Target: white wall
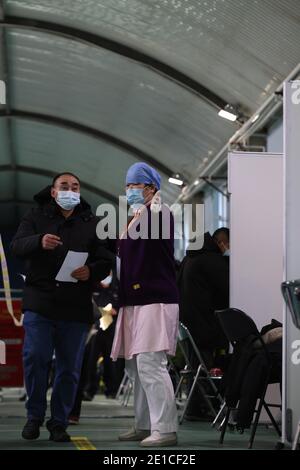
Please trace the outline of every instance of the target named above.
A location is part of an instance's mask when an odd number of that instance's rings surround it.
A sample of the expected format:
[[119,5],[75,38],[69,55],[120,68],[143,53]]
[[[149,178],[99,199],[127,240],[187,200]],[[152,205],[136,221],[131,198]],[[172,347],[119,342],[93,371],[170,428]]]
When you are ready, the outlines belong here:
[[270,322],[272,318],[282,321],[283,309],[283,302],[280,287],[283,277],[283,160],[282,155],[276,155],[260,153],[232,152],[229,156],[229,168],[230,216],[231,244],[230,269],[230,306],[243,310],[254,319],[259,329]]
[[[300,146],[300,81],[296,82],[290,82],[285,84],[284,113],[284,143],[285,165],[285,186],[286,208],[286,280],[300,279],[300,212],[299,208],[300,200],[300,156],[299,152]],[[295,328],[292,322],[289,311],[286,315],[285,334],[285,383],[284,392],[286,395],[286,408],[292,410],[292,431],[287,423],[286,435],[294,436],[297,423],[300,418],[300,401],[299,397],[300,389],[300,364],[295,364],[292,359],[292,355],[294,351],[293,346],[300,338],[300,331]]]

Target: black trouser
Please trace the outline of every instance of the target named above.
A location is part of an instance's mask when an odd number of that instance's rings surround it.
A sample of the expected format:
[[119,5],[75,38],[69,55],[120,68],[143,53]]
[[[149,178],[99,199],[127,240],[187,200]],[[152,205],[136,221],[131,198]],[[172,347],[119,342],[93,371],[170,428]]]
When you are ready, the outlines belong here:
[[116,394],[124,373],[124,360],[118,360],[114,363],[110,357],[113,341],[115,329],[115,320],[106,331],[99,329],[91,340],[90,355],[89,353],[87,377],[85,389],[91,396],[94,396],[97,392],[99,384],[99,378],[97,372],[97,363],[100,356],[103,355],[103,379],[106,387],[105,392],[106,395],[112,395]]
[[86,344],[85,348],[82,365],[81,373],[74,404],[71,412],[70,415],[71,416],[79,417],[81,412],[81,408],[83,396],[83,393],[87,378],[88,367],[88,363],[90,352],[91,343],[90,341]]

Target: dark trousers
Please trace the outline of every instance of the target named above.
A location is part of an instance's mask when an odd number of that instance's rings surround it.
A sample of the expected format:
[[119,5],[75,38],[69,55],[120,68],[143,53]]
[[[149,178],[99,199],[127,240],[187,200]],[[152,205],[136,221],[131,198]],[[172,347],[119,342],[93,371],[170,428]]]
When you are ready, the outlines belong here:
[[46,394],[47,396],[48,379],[54,351],[56,359],[55,373],[51,401],[51,418],[49,422],[49,426],[57,424],[67,427],[69,415],[73,405],[79,380],[86,337],[89,326],[83,323],[51,320],[33,312],[26,310],[23,322],[25,333],[23,352],[25,383],[28,399],[26,405],[28,419],[38,420],[42,423],[45,417],[47,405]]
[[124,361],[120,360],[113,362],[110,356],[113,342],[115,327],[115,320],[106,331],[99,329],[97,332],[91,339],[89,357],[87,366],[88,368],[86,379],[87,380],[85,389],[90,395],[94,396],[97,392],[99,384],[99,378],[97,375],[97,362],[100,356],[103,355],[103,379],[106,387],[105,392],[106,395],[112,395],[116,394],[124,373]]
[[85,348],[82,363],[81,373],[76,395],[74,403],[72,409],[70,413],[70,417],[80,417],[83,396],[83,392],[86,384],[87,379],[89,359],[91,343],[91,340],[86,344]]

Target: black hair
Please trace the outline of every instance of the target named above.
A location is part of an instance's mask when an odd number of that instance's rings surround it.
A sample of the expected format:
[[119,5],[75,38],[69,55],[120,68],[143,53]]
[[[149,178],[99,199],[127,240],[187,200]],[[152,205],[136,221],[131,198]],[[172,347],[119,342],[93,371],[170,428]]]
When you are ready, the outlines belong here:
[[220,238],[226,238],[229,242],[230,238],[230,232],[228,228],[226,227],[221,227],[214,232],[213,237],[216,241],[217,240]]
[[59,178],[62,176],[67,175],[71,176],[77,179],[78,183],[81,184],[80,179],[74,174],[70,172],[63,172],[61,173],[60,173],[53,177],[52,183],[52,187],[54,187],[57,180]]

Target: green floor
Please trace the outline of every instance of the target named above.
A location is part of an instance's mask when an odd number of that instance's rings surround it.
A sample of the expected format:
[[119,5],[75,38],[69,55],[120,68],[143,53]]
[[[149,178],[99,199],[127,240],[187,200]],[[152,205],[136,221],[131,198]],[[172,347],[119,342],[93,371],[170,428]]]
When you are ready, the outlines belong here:
[[[82,417],[79,426],[69,426],[68,431],[72,437],[83,438],[85,442],[100,450],[109,450],[140,449],[138,443],[121,443],[117,438],[119,433],[128,429],[133,423],[133,413],[132,404],[125,408],[116,400],[107,399],[99,394],[93,402],[83,402]],[[48,441],[48,431],[43,426],[40,438],[35,441],[24,441],[20,435],[25,419],[24,403],[19,402],[17,398],[6,398],[0,404],[0,449],[15,450],[34,449],[38,450],[53,449],[73,450],[78,448],[74,442],[57,444]],[[176,449],[194,450],[247,449],[248,432],[243,435],[228,432],[225,437],[225,441],[223,446],[218,445],[219,432],[211,427],[209,423],[201,422],[185,422],[179,428],[178,436],[179,443]],[[254,449],[264,449],[269,450],[273,449],[278,439],[273,429],[268,429],[264,426],[259,426],[254,445]]]

